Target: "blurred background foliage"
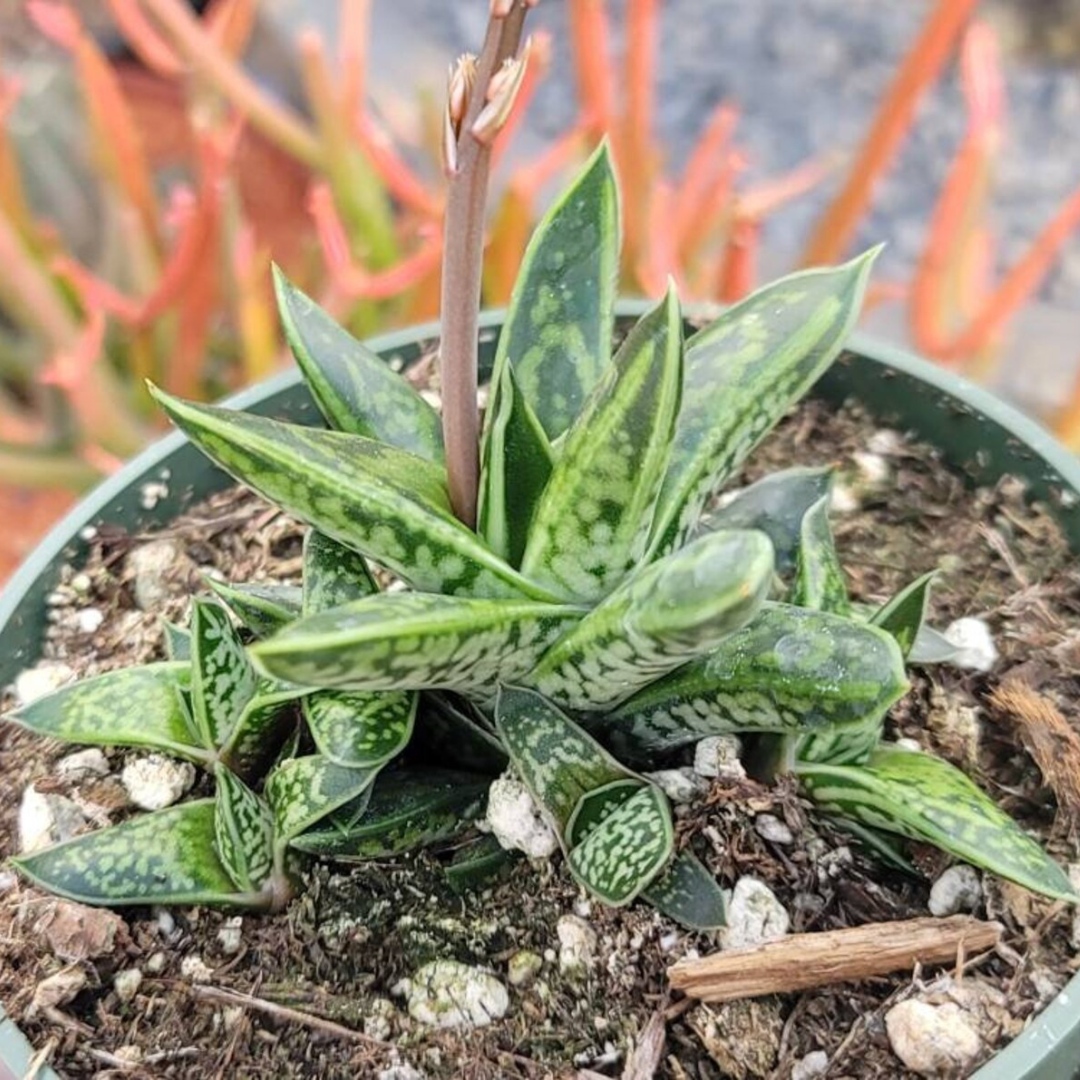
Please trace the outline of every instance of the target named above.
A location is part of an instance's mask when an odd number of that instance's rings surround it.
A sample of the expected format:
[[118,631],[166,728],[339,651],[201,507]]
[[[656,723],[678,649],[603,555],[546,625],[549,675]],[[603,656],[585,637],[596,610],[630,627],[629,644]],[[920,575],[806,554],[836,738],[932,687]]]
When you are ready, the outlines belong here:
[[[217,0],[193,4],[183,0],[0,0],[0,512],[17,523],[0,544],[0,576],[64,504],[158,434],[163,426],[142,388],[146,377],[185,397],[213,398],[264,376],[286,362],[271,303],[269,264],[274,260],[361,336],[437,316],[443,188],[439,153],[447,51],[423,24],[440,5],[404,0]],[[874,90],[878,100],[861,130],[771,176],[751,168],[738,96],[721,96],[691,118],[692,144],[673,161],[661,114],[681,57],[663,48],[674,19],[689,34],[688,5],[674,0],[544,0],[538,11],[526,81],[500,153],[485,280],[486,302],[505,304],[528,235],[553,188],[602,136],[611,139],[625,194],[623,292],[656,295],[673,273],[684,296],[706,303],[733,303],[766,277],[795,265],[836,262],[863,241],[876,194],[922,119],[919,109],[943,78],[956,82],[962,123],[920,199],[924,224],[908,266],[875,284],[869,317],[941,363],[986,380],[1024,360],[1007,349],[1016,317],[1028,313],[1080,219],[1080,189],[1063,188],[1022,247],[1003,256],[994,231],[995,170],[1007,139],[1008,82],[1000,44],[1074,62],[1079,18],[1066,1],[924,0],[894,70]],[[519,122],[555,65],[572,98],[566,117],[542,139]],[[810,199],[816,208],[800,243],[770,248],[769,220]],[[1058,394],[1048,420],[1070,444],[1080,446],[1080,392]],[[722,33],[708,53],[719,73],[726,63]]]

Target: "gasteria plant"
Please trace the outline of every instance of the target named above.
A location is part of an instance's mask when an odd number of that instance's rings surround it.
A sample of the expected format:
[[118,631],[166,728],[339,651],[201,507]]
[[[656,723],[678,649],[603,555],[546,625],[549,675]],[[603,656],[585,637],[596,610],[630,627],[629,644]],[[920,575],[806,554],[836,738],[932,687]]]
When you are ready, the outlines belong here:
[[[213,585],[220,601],[196,600],[189,633],[170,627],[171,661],[102,675],[23,708],[14,719],[39,734],[76,742],[153,746],[206,767],[217,793],[16,859],[22,872],[51,890],[91,903],[191,902],[277,909],[291,894],[301,858],[371,859],[444,840],[470,829],[491,778],[510,767],[528,787],[558,835],[571,875],[604,903],[621,906],[641,897],[690,927],[715,927],[724,921],[720,886],[688,849],[677,853],[668,799],[644,773],[707,734],[750,731],[767,739],[810,797],[890,859],[906,866],[895,836],[920,839],[1052,897],[1073,897],[1063,871],[965,776],[943,760],[882,742],[884,715],[906,691],[905,661],[926,662],[937,642],[923,623],[931,577],[922,578],[876,612],[851,603],[828,526],[828,472],[798,468],[766,478],[714,511],[709,500],[834,359],[857,316],[875,251],[837,268],[805,271],[763,288],[688,338],[673,288],[615,346],[613,311],[620,242],[618,191],[603,145],[541,223],[526,252],[496,352],[472,495],[468,443],[444,447],[443,429],[462,432],[461,416],[444,416],[279,273],[275,284],[284,331],[330,430],[311,429],[154,393],[195,444],[235,477],[308,525],[302,586]],[[447,154],[452,176],[447,238],[472,237],[475,260],[455,248],[444,276],[443,393],[454,361],[475,374],[475,299],[487,151],[512,92],[517,39],[528,4],[496,1],[484,53],[452,82]],[[468,849],[456,873],[491,860],[484,846]]]

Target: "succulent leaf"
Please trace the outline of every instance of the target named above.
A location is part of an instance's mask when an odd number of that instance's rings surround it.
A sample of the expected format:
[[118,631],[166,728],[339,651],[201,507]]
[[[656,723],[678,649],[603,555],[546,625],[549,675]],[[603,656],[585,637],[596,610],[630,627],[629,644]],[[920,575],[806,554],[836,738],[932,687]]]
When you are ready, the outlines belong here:
[[190,667],[184,662],[165,662],[118,670],[68,685],[13,712],[6,718],[37,734],[62,741],[93,745],[150,747],[196,761],[209,759],[212,749],[198,738],[193,730],[183,703],[182,694],[190,686]]
[[260,775],[274,758],[289,732],[288,726],[293,704],[305,693],[304,689],[259,677],[255,693],[248,701],[221,748],[220,758],[238,775],[251,780]]
[[895,835],[863,825],[849,818],[833,815],[833,822],[836,826],[853,837],[883,863],[899,871],[915,877],[923,876],[905,854],[902,845],[903,841]]
[[515,769],[536,800],[551,820],[560,838],[565,838],[569,824],[582,798],[613,783],[636,778],[577,725],[538,693],[528,689],[502,686],[496,699],[495,716],[497,730]]
[[656,500],[667,464],[682,388],[682,322],[677,296],[672,291],[638,322],[604,372],[566,438],[534,515],[521,567],[524,574],[563,598],[596,601],[611,591],[643,558]]
[[441,462],[443,455],[441,422],[437,413],[409,383],[344,329],[335,319],[294,285],[275,266],[274,283],[284,333],[316,403],[328,422],[338,430],[384,442],[433,462]]
[[673,857],[674,833],[670,807],[664,794],[652,784],[644,784],[630,797],[613,808],[568,854],[568,864],[575,877],[606,904],[617,907],[628,904],[659,875]]
[[455,892],[461,894],[477,888],[486,883],[514,859],[514,854],[503,849],[493,836],[483,835],[456,850],[445,872],[448,883]]
[[883,716],[872,715],[861,722],[796,737],[793,759],[800,761],[842,765],[856,765],[865,763],[881,741],[884,729]]
[[327,816],[363,794],[376,778],[379,769],[351,769],[336,765],[319,754],[283,760],[267,778],[264,795],[273,812],[275,829],[275,845],[281,848]]
[[703,516],[697,527],[698,531],[728,529],[757,529],[767,534],[774,545],[777,571],[787,573],[794,569],[804,516],[811,506],[829,493],[833,471],[828,468],[795,467],[770,474],[742,490],[726,505]]
[[189,404],[155,390],[155,395],[178,426],[217,464],[260,494],[328,536],[378,562],[420,590],[445,594],[552,600],[554,595],[524,577],[492,553],[451,514],[442,472],[421,458],[362,437],[306,428],[217,407]]
[[930,664],[947,663],[955,659],[960,650],[958,646],[949,641],[942,633],[925,622],[919,629],[907,658],[908,664]]
[[417,694],[408,692],[385,692],[379,693],[323,691],[306,697],[303,702],[304,715],[319,753],[336,764],[351,768],[368,768],[383,764],[402,751],[411,738],[417,705]]
[[829,497],[825,496],[809,508],[802,520],[794,581],[791,594],[791,602],[799,606],[844,615],[850,614],[851,608],[844,572],[837,554],[828,515]]
[[541,220],[527,248],[512,295],[495,362],[496,374],[507,361],[514,365],[517,382],[550,439],[554,440],[571,425],[609,362],[619,255],[619,219],[618,192],[608,148],[601,145],[575,180]]
[[375,594],[378,589],[363,556],[314,529],[310,529],[305,536],[303,554],[304,569],[303,574],[302,613],[306,616]]
[[643,690],[601,720],[589,725],[590,732],[626,760],[640,761],[712,734],[735,732],[797,733],[866,721],[881,716],[908,688],[901,657],[893,637],[876,628],[841,616],[767,602],[752,621],[704,657],[681,668]]
[[207,577],[206,584],[248,630],[257,637],[267,637],[300,615],[301,593],[297,586],[266,584],[229,584]]
[[191,636],[190,631],[167,620],[162,620],[165,633],[165,650],[169,661],[184,663],[185,667],[189,664],[191,657]]
[[376,595],[298,621],[274,637],[251,648],[256,661],[271,676],[311,687],[371,690],[451,689],[486,700],[494,693],[496,680],[519,678],[534,666],[538,657],[582,613],[577,607],[510,600],[483,600],[404,592]]
[[734,530],[707,534],[626,579],[620,586],[553,645],[526,680],[557,705],[578,711],[599,711],[616,706],[659,677],[716,647],[726,636],[744,626],[758,610],[770,586],[773,573],[773,553],[770,541],[762,532]]
[[477,529],[491,550],[513,566],[519,566],[525,549],[530,525],[536,506],[552,472],[554,455],[542,426],[518,387],[512,365],[504,363],[493,380],[481,450],[481,467]]
[[494,776],[504,771],[508,764],[507,754],[499,740],[485,724],[484,719],[477,709],[464,699],[436,692],[426,692],[421,695],[417,721],[418,735],[412,742],[412,749],[430,763],[489,774]]
[[799,272],[763,287],[687,341],[683,405],[673,443],[671,460],[657,507],[650,547],[654,554],[663,554],[679,546],[695,527],[708,496],[719,490],[784,413],[808,390],[834,360],[858,314],[872,263],[878,253],[876,248],[840,267]]
[[641,893],[641,897],[666,916],[686,927],[695,930],[714,930],[726,925],[725,904],[723,894],[718,882],[692,853],[684,850],[675,856],[662,874],[652,881]]
[[228,741],[230,735],[257,689],[258,677],[225,609],[218,604],[196,599],[192,607],[192,636],[193,656],[191,674],[194,721],[207,747],[219,747]]
[[1074,901],[1078,899],[1062,869],[963,773],[939,757],[882,744],[864,766],[798,765],[798,776],[815,804],[860,824],[890,832],[938,847],[956,856],[1044,895]]
[[316,830],[305,832],[293,840],[291,846],[304,852],[348,861],[373,859],[401,854],[447,839],[468,827],[480,811],[490,781],[476,774],[442,769],[419,769],[413,768],[383,774],[371,789],[371,796],[365,811],[353,821],[338,821],[335,815]]
[[217,854],[215,843],[215,802],[209,798],[134,817],[121,824],[93,832],[12,861],[16,868],[36,883],[54,893],[85,904],[114,906],[157,903],[196,904],[265,907],[265,898],[252,892],[238,892]]
[[273,816],[268,805],[227,768],[220,767],[215,770],[216,792],[214,821],[216,851],[237,889],[243,892],[252,892],[260,889],[273,870]]
[[898,593],[870,617],[871,623],[891,633],[897,641],[903,656],[908,659],[924,625],[929,601],[930,590],[938,572],[935,570],[921,576]]

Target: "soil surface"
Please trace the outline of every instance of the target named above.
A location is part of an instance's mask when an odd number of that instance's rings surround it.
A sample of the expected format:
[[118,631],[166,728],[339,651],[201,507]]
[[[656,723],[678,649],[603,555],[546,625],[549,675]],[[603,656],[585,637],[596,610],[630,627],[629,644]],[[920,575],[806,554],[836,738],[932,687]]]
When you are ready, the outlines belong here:
[[[668,1007],[667,1044],[657,1075],[674,1079],[787,1078],[807,1053],[825,1051],[828,1078],[909,1077],[891,1050],[883,1020],[888,1007],[908,997],[961,994],[972,1000],[985,1057],[1012,1037],[1065,984],[1077,966],[1071,910],[984,875],[979,914],[1002,921],[1007,930],[998,950],[969,957],[954,982],[927,987],[937,973],[921,972],[747,1003],[686,1008],[668,995],[664,971],[677,958],[716,949],[712,935],[685,933],[642,904],[616,912],[584,899],[560,862],[520,863],[476,893],[459,896],[447,887],[437,856],[427,854],[352,868],[317,867],[308,874],[308,890],[280,917],[244,917],[237,951],[227,951],[228,912],[128,909],[118,922],[105,915],[105,943],[86,943],[93,925],[57,944],[57,902],[7,875],[0,880],[0,1001],[64,1077],[291,1078],[409,1080],[408,1066],[435,1078],[618,1076],[655,1010]],[[891,712],[890,736],[911,738],[966,769],[992,797],[1036,834],[1062,863],[1077,861],[1075,829],[1023,747],[1024,723],[989,702],[1004,677],[1021,678],[1080,730],[1074,704],[1080,690],[1080,570],[1048,512],[1026,503],[1021,484],[1005,479],[995,489],[972,491],[927,448],[878,429],[858,411],[802,405],[755,455],[742,480],[791,464],[836,463],[852,504],[834,513],[834,528],[855,599],[879,604],[920,573],[939,567],[944,571],[931,603],[935,626],[970,614],[988,620],[1001,655],[989,676],[942,667],[912,672],[913,691]],[[294,580],[299,572],[301,528],[248,493],[233,489],[211,498],[157,537],[179,545],[163,581],[168,597],[148,612],[136,607],[131,552],[150,538],[109,532],[97,536],[88,566],[72,570],[55,594],[47,655],[84,675],[162,656],[161,615],[184,622],[188,598],[208,570],[234,580]],[[679,832],[728,888],[746,874],[768,883],[791,916],[792,931],[821,930],[926,914],[929,882],[948,861],[929,849],[914,852],[926,881],[885,869],[815,811],[784,778],[774,785],[717,783],[679,816]],[[429,959],[452,958],[488,967],[505,982],[509,957],[526,948],[545,959],[536,982],[511,991],[507,1018],[471,1032],[437,1031],[415,1023],[392,993],[395,984]],[[54,765],[68,749],[0,724],[0,853],[14,850],[19,802],[26,784],[72,796],[95,821],[118,820],[128,811],[118,777],[126,752],[111,752],[109,775],[75,785],[58,777]],[[569,913],[585,918],[598,936],[595,960],[581,976],[560,973],[556,921]],[[46,977],[74,972],[83,989],[51,1006],[38,991]],[[763,812],[782,819],[794,835],[791,844],[765,840],[754,824]],[[114,976],[138,967],[143,977],[133,997],[123,1002]],[[1052,776],[1066,806],[1072,776]]]

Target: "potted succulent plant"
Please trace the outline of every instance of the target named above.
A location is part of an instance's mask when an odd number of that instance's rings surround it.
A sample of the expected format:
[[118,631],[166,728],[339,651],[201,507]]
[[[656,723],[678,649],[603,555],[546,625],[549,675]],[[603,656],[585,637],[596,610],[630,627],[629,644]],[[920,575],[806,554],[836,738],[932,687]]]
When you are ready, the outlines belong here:
[[[365,348],[279,274],[276,283],[280,314],[310,398],[292,380],[246,397],[253,410],[198,405],[153,391],[177,426],[214,464],[308,527],[300,560],[302,584],[208,580],[209,595],[192,600],[189,627],[167,627],[168,659],[106,671],[18,708],[7,719],[38,735],[75,744],[154,749],[200,769],[200,796],[13,858],[19,873],[47,891],[89,905],[196,905],[275,914],[299,895],[314,860],[371,861],[434,846],[455,849],[448,873],[464,882],[510,858],[499,842],[475,832],[491,783],[507,772],[526,793],[563,856],[563,869],[592,901],[617,909],[646,903],[691,932],[714,932],[726,922],[722,884],[682,836],[657,770],[707,736],[751,734],[762,773],[792,776],[802,796],[888,862],[913,871],[902,842],[924,843],[1051,899],[1075,900],[1068,877],[1046,851],[954,764],[886,739],[886,713],[909,691],[908,665],[930,663],[942,641],[924,624],[932,575],[921,576],[877,607],[853,603],[829,525],[829,471],[791,466],[716,502],[756,446],[842,354],[876,254],[779,280],[690,334],[673,287],[659,302],[617,314],[618,194],[606,147],[599,148],[532,237],[507,314],[482,323],[477,311],[487,157],[523,75],[518,43],[528,3],[495,2],[485,51],[452,74],[445,141],[450,183],[440,354],[441,414],[384,360],[407,341],[414,360],[428,330]],[[1075,489],[1076,468],[1009,412],[916,363],[855,349],[825,389],[895,411],[960,466],[971,453],[962,422],[990,435],[987,476],[1010,470]],[[116,519],[131,527],[131,494],[152,470],[168,465],[173,489],[199,496],[225,480],[174,439],[84,502],[11,588],[0,612],[8,669],[30,663],[61,550],[85,526]],[[1038,1048],[1031,1032],[1010,1048],[1025,1060],[1008,1075],[1066,1076],[1058,1047]],[[942,434],[937,425],[960,401],[968,418]],[[476,405],[480,370],[490,386],[482,421]],[[1011,455],[1019,437],[1036,465]],[[306,412],[304,424],[264,416]]]

